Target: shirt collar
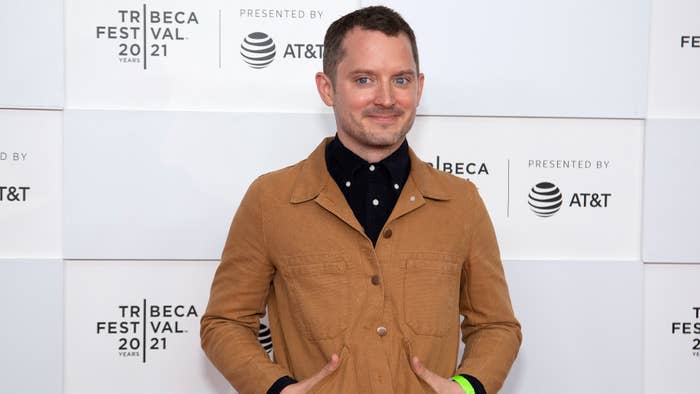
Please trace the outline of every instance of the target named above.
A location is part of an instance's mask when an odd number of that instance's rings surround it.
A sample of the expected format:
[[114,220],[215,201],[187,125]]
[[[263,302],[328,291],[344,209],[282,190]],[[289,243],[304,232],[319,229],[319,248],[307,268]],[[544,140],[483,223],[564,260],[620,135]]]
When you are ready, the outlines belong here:
[[387,169],[393,182],[404,184],[410,170],[410,162],[408,142],[404,139],[403,143],[397,149],[384,159],[377,163],[369,163],[344,146],[337,136],[326,145],[326,160],[329,165],[335,171],[342,175],[343,179],[351,179],[356,171],[371,164],[380,164]]
[[[300,166],[298,177],[294,184],[290,200],[291,203],[299,203],[316,198],[327,186],[332,179],[327,169],[325,158],[326,145],[331,141],[333,137],[327,137],[318,146]],[[443,180],[438,171],[419,159],[409,146],[408,151],[411,166],[410,176],[423,196],[429,198],[439,200],[451,200],[450,186]]]

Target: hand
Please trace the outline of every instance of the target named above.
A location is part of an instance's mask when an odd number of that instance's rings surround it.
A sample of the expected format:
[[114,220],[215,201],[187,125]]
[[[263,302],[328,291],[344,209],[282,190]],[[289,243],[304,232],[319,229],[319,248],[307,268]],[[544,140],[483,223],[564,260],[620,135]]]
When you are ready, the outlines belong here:
[[458,383],[440,376],[427,369],[415,355],[411,361],[411,366],[415,374],[426,383],[438,394],[464,394],[464,390]]
[[297,383],[286,386],[281,392],[280,394],[305,394],[320,381],[338,368],[340,361],[337,354],[332,354],[331,359],[321,370],[312,376]]

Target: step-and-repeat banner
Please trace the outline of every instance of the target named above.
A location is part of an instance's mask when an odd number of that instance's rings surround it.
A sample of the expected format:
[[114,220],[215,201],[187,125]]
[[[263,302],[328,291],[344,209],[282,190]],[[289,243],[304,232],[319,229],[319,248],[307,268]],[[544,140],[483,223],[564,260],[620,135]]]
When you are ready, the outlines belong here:
[[63,113],[59,111],[17,110],[0,110],[0,224],[0,258],[62,258],[61,222],[62,182],[62,127]]
[[386,4],[400,11],[414,28],[419,46],[421,66],[427,77],[422,113],[444,115],[468,115],[644,118],[646,106],[649,19],[649,0],[591,0],[527,1],[507,0],[498,2],[435,0],[428,4],[419,0],[392,0],[388,1],[363,1],[363,5]]
[[66,104],[70,108],[111,109],[176,109],[305,112],[317,112],[325,110],[316,92],[313,76],[322,66],[324,32],[330,23],[358,6],[358,1],[335,1],[307,0],[290,3],[286,1],[235,1],[211,0],[195,2],[186,0],[115,1],[108,4],[86,0],[66,0]]
[[[5,5],[0,15],[0,51],[6,55],[0,65],[0,290],[8,320],[2,331],[4,391],[15,393],[236,393],[203,355],[199,343],[199,322],[232,216],[250,182],[259,175],[303,160],[324,137],[335,133],[333,114],[317,96],[313,75],[322,68],[324,30],[340,15],[371,2],[177,0],[119,0],[105,4],[82,0],[33,0]],[[700,160],[700,4],[695,0],[490,2],[444,0],[385,2],[403,14],[416,31],[425,81],[424,96],[408,143],[431,166],[476,183],[494,222],[517,317],[523,324],[524,343],[502,393],[589,393],[592,381],[601,393],[696,393],[700,358],[700,295],[695,284],[700,278],[700,208],[698,204]],[[274,352],[266,319],[262,319],[259,340],[271,356]],[[542,204],[542,195],[555,197]]]

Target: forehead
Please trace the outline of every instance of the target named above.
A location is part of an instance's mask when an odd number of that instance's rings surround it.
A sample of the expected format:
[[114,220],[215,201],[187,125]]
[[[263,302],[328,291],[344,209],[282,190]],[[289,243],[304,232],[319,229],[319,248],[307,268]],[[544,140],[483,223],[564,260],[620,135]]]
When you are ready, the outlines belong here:
[[413,56],[411,44],[407,35],[402,32],[395,36],[389,36],[380,31],[363,29],[356,26],[346,34],[342,42],[343,57],[338,65],[339,69],[349,69],[362,68],[367,69],[384,68],[411,69],[416,71],[416,66]]

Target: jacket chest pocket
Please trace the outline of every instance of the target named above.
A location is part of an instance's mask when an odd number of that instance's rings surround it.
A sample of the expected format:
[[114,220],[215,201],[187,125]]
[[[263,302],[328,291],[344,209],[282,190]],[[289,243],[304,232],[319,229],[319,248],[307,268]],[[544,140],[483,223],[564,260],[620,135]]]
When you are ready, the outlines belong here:
[[423,335],[442,336],[446,335],[452,325],[459,321],[458,317],[459,311],[459,293],[461,269],[461,265],[451,261],[419,259],[409,259],[406,263],[404,282],[404,312],[406,323],[416,334]]
[[282,271],[289,288],[289,304],[295,324],[300,331],[304,333],[309,340],[319,340],[335,338],[346,330],[348,326],[350,307],[349,275],[347,262],[342,255],[314,255],[288,258]]

